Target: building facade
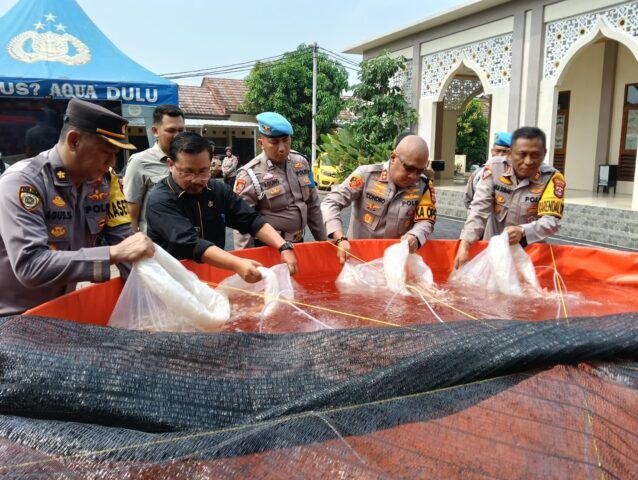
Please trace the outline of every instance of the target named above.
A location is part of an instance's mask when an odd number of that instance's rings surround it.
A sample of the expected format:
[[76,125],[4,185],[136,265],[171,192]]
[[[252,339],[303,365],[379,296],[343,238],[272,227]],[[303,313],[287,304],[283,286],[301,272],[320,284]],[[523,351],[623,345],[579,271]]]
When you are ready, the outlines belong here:
[[459,7],[348,49],[346,53],[359,53],[370,59],[386,51],[408,58],[406,70],[395,80],[404,86],[404,92],[419,112],[417,130],[430,144],[433,158],[446,161],[442,178],[453,176],[457,117],[473,97],[482,94],[490,96],[490,139],[495,131],[505,130],[512,131],[522,125],[533,125],[542,128],[548,136],[548,153],[546,161],[565,172],[570,190],[597,191],[600,171],[610,172],[617,178],[616,193],[633,195],[632,208],[638,210],[638,172],[636,165],[638,128],[638,2],[605,0],[481,0]]

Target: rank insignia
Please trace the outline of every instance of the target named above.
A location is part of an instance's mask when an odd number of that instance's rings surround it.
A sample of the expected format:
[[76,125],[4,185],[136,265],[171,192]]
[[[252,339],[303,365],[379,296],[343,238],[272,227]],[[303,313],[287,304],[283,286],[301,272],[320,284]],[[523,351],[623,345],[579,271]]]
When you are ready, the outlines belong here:
[[26,185],[19,188],[19,200],[21,205],[24,209],[28,211],[32,211],[36,209],[40,204],[41,198],[39,193],[34,187]]
[[533,184],[535,185],[530,188],[530,193],[535,194],[543,193],[544,187],[543,185]]
[[57,167],[55,170],[55,175],[58,180],[62,182],[68,182],[69,180],[68,174],[65,168],[61,167]]
[[66,230],[63,226],[59,225],[54,227],[53,227],[50,232],[55,238],[59,238],[65,235],[66,234]]
[[349,188],[355,189],[359,189],[361,188],[363,184],[363,178],[357,175],[352,175],[349,181]]
[[385,169],[384,169],[381,174],[379,180],[382,182],[387,182],[388,180],[388,171]]
[[59,207],[61,208],[66,206],[66,204],[62,197],[58,195],[56,195],[51,201],[54,206]]
[[513,184],[512,180],[508,177],[504,176],[500,176],[499,179],[500,182],[506,185],[511,185]]
[[274,196],[274,195],[278,195],[281,191],[281,187],[274,187],[270,190],[270,194]]
[[235,193],[238,194],[242,192],[246,184],[246,181],[243,179],[239,179],[237,180],[236,180],[234,188]]
[[533,180],[537,180],[539,179],[541,175],[540,171],[537,171],[532,178]]

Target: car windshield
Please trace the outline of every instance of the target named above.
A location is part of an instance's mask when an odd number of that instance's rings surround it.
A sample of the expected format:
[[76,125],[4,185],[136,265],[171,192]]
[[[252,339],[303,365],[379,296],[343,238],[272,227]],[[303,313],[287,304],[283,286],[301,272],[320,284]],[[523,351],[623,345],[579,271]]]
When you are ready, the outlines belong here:
[[333,164],[329,157],[324,155],[324,156],[321,157],[321,165],[324,166],[333,166]]

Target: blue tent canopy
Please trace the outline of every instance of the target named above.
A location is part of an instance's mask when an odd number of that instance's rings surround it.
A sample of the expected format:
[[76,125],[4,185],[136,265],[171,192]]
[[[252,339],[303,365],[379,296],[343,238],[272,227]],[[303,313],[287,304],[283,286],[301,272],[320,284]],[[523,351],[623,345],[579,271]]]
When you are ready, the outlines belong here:
[[178,89],[176,84],[149,71],[130,59],[113,44],[88,17],[75,0],[21,0],[0,19],[0,98],[40,98],[69,99],[74,97],[89,100],[105,100],[120,101],[124,104],[152,106],[164,103],[178,104]]

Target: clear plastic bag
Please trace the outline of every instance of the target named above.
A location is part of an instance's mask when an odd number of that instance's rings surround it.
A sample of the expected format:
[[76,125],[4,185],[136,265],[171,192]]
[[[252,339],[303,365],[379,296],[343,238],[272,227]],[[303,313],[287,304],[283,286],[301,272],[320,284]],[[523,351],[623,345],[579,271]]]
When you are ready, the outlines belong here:
[[508,234],[505,232],[491,238],[487,248],[480,253],[473,259],[452,273],[449,278],[449,283],[480,287],[490,292],[521,296],[528,293],[542,291],[536,276],[534,266],[530,259],[519,244],[509,245]]
[[141,330],[164,331],[219,331],[230,318],[230,304],[227,297],[199,280],[195,274],[189,271],[177,260],[156,244],[155,255],[150,259],[146,259],[135,263],[107,325],[114,327]]
[[263,279],[255,283],[248,283],[241,279],[240,275],[233,275],[227,278],[220,283],[220,288],[231,298],[236,295],[244,293],[258,293],[264,295],[264,306],[259,315],[263,317],[269,316],[277,310],[282,303],[277,299],[294,300],[295,296],[295,289],[287,264],[279,264],[270,268],[258,267]]
[[367,292],[371,290],[387,290],[404,295],[410,295],[407,285],[415,286],[422,289],[431,287],[434,285],[432,272],[419,255],[409,253],[409,247],[407,242],[403,241],[387,248],[383,258],[377,259],[367,263],[363,263],[349,258],[345,263],[335,283],[341,292]]

